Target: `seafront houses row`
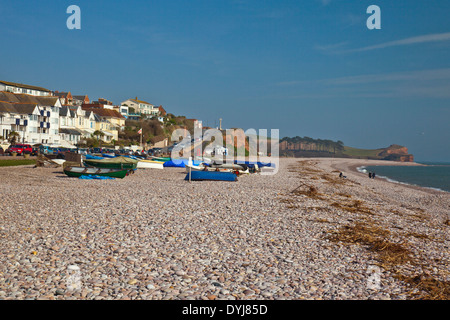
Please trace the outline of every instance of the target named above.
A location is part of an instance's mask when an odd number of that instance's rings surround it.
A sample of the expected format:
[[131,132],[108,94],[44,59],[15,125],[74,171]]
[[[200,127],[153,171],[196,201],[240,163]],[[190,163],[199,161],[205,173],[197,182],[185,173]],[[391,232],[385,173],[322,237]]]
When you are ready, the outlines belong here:
[[9,82],[0,81],[0,135],[4,140],[8,139],[10,133],[15,130],[19,135],[18,141],[33,144],[38,143],[65,146],[74,146],[84,139],[92,136],[95,131],[103,132],[102,140],[106,142],[118,139],[118,132],[124,128],[126,119],[137,119],[156,116],[161,121],[166,112],[161,106],[157,107],[144,101],[133,99],[126,100],[119,106],[115,106],[112,102],[105,99],[98,99],[98,101],[91,101],[87,95],[73,95],[69,92],[52,91],[39,87]]

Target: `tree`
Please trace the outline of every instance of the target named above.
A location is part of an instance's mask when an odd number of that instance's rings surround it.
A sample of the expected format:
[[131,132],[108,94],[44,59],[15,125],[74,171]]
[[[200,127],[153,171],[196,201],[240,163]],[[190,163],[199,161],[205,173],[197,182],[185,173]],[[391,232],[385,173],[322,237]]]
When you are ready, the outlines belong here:
[[104,135],[104,134],[101,130],[97,130],[92,134],[97,137],[97,141],[99,138],[99,137],[103,137]]
[[8,140],[10,144],[15,144],[20,137],[19,133],[15,131],[11,131],[9,135]]
[[337,149],[342,152],[344,149],[344,142],[343,142],[339,140],[338,142],[337,140]]
[[92,134],[97,137],[97,140],[101,146],[101,142],[99,138],[99,137],[103,138],[104,134],[105,135],[101,130],[97,130]]

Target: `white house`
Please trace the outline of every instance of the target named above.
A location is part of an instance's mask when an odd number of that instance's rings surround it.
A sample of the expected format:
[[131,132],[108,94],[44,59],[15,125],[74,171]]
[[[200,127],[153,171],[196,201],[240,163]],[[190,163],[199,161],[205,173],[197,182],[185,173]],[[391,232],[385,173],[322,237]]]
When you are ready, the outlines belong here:
[[127,117],[129,113],[129,107],[125,105],[121,105],[118,110],[121,115],[125,117]]
[[62,106],[60,113],[60,126],[59,131],[62,140],[74,145],[78,144],[82,139],[86,137],[90,137],[95,131],[96,125],[96,120],[94,116],[93,112],[83,110],[80,106]]
[[[56,144],[60,143],[59,131],[57,123],[52,123],[54,119],[58,120],[57,114],[51,111],[51,107],[45,106],[39,106],[35,104],[23,104],[19,103],[17,104],[2,102],[2,107],[0,107],[0,113],[2,118],[2,128],[4,138],[7,139],[9,134],[13,131],[19,133],[19,142],[34,144],[40,143],[45,144]],[[6,109],[4,105],[8,105]]]
[[34,96],[26,94],[15,94],[7,92],[0,92],[0,128],[2,136],[6,139],[13,130],[18,133],[20,137],[20,141],[32,144],[42,143],[51,144],[56,144],[60,143],[59,128],[59,113],[61,106],[60,101],[58,97],[54,97]]
[[144,115],[151,116],[159,114],[159,107],[157,107],[147,102],[140,100],[137,99],[137,97],[134,99],[129,99],[121,103],[121,106],[124,107],[132,108],[136,111],[133,113],[139,113]]
[[50,90],[40,87],[23,84],[16,83],[4,81],[0,81],[0,91],[4,91],[14,93],[20,93],[32,95],[37,96],[51,96],[52,94]]

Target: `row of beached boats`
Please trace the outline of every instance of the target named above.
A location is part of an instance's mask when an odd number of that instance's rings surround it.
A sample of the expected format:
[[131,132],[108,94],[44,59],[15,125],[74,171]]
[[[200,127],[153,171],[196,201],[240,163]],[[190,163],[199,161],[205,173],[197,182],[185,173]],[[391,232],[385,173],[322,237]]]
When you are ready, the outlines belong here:
[[170,158],[156,158],[151,160],[143,159],[131,156],[112,156],[103,154],[102,157],[88,154],[83,161],[83,167],[72,167],[70,166],[64,167],[64,173],[68,176],[72,177],[93,176],[104,177],[123,178],[132,173],[136,170],[141,168],[164,169],[164,162],[170,160]]
[[185,167],[187,175],[184,179],[189,181],[204,180],[236,181],[238,176],[242,174],[248,174],[258,172],[261,167],[266,166],[273,166],[270,164],[265,164],[258,162],[250,162],[220,163],[207,158],[203,158],[194,160],[190,159],[173,159],[166,157],[153,157],[148,159],[132,156],[119,156],[108,154],[102,154],[102,156],[87,154],[83,160],[83,166],[79,167],[67,166],[63,169],[65,174],[70,177],[96,177],[123,178],[139,169],[163,169],[167,167]]

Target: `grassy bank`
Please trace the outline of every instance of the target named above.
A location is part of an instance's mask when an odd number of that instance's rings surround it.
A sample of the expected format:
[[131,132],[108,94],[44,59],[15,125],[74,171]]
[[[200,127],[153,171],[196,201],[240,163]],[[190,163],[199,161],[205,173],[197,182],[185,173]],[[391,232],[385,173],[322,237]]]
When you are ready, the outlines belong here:
[[31,165],[32,165],[36,164],[36,160],[34,159],[0,159],[0,167],[11,166]]
[[377,155],[382,151],[378,149],[361,149],[344,146],[343,154],[352,157],[359,158],[357,157],[364,158],[373,158],[371,159],[381,158]]

